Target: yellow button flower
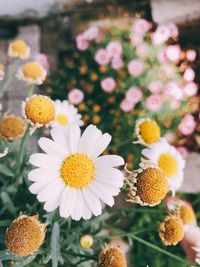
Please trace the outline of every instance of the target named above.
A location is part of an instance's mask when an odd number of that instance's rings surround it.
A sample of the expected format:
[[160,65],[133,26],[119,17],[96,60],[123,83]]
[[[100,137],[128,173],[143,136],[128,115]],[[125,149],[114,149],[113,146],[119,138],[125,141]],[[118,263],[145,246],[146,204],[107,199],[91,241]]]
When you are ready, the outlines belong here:
[[17,39],[19,40],[16,40],[11,43],[10,44],[8,50],[8,55],[13,58],[27,59],[30,55],[30,48],[23,40]]
[[13,115],[9,115],[7,116],[1,120],[0,121],[0,137],[1,137],[9,141],[12,141],[20,138],[23,136],[25,128],[24,122],[20,117]]
[[81,247],[85,249],[91,248],[93,244],[93,240],[92,236],[88,235],[85,235],[81,237],[80,242]]
[[121,249],[120,249],[116,247],[111,247],[104,250],[99,254],[99,258],[98,267],[127,267],[126,257],[125,256]]

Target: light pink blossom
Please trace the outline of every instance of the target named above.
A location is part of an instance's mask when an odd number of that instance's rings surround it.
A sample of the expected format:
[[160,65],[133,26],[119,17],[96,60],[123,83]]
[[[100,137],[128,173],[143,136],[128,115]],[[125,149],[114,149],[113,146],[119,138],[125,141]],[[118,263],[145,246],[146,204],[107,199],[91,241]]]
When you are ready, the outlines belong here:
[[154,94],[150,95],[150,96],[146,98],[145,105],[145,106],[148,110],[156,112],[160,110],[161,109],[163,105],[163,101],[160,95],[156,94]]
[[141,101],[143,94],[140,88],[136,87],[132,87],[128,89],[125,96],[125,100],[126,100],[131,103],[136,104]]
[[128,64],[128,70],[131,75],[135,77],[137,77],[143,74],[143,73],[145,69],[144,63],[138,60],[131,60]]
[[68,98],[71,104],[77,105],[78,104],[82,102],[84,98],[84,94],[80,89],[74,88],[76,89],[71,90],[69,94],[68,93]]
[[141,18],[137,19],[136,19],[133,24],[133,32],[143,35],[144,34],[150,30],[152,26],[153,25],[146,20]]
[[97,38],[99,33],[99,28],[95,26],[92,26],[90,27],[84,31],[83,36],[85,40],[90,41],[91,41]]
[[172,81],[167,82],[164,87],[164,93],[167,97],[168,96],[175,98],[177,100],[182,100],[184,95],[183,92],[183,91],[177,83],[177,82],[172,80]]
[[145,58],[149,53],[149,47],[146,45],[148,44],[142,43],[140,44],[136,47],[136,54],[140,57]]
[[166,57],[171,61],[176,63],[179,62],[181,55],[181,50],[179,45],[169,45],[166,49]]
[[134,108],[134,104],[130,102],[125,99],[121,102],[120,106],[121,110],[123,110],[125,112],[129,112]]
[[101,81],[101,86],[104,91],[108,93],[111,93],[115,90],[116,86],[117,85],[115,80],[111,77],[108,77],[104,79]]
[[169,27],[168,27],[165,25],[159,25],[155,32],[152,35],[152,40],[153,44],[158,45],[160,45],[166,42],[169,38],[171,33]]
[[172,110],[176,110],[176,109],[180,108],[181,104],[180,101],[176,100],[178,99],[170,98],[169,101],[169,105]]
[[179,125],[178,128],[183,135],[189,135],[193,133],[196,127],[196,123],[193,115],[189,114],[186,114]]
[[190,51],[189,49],[186,53],[186,58],[187,60],[192,62],[193,61],[197,58],[196,57],[197,54],[195,50],[190,49]]
[[156,94],[160,93],[162,91],[163,87],[163,83],[161,81],[157,80],[155,81],[150,82],[149,86],[148,84],[148,89],[149,89],[151,93]]
[[76,46],[78,50],[83,51],[87,50],[89,47],[89,42],[86,40],[85,39],[83,35],[84,34],[79,34],[76,38]]
[[170,37],[174,38],[174,39],[178,37],[179,33],[178,26],[177,28],[176,24],[172,23],[168,23],[167,26],[169,28],[170,32]]
[[121,57],[122,51],[122,47],[121,43],[120,43],[116,41],[113,41],[109,43],[106,48],[107,53],[110,58],[119,57],[117,58]]
[[106,50],[102,48],[103,49],[100,49],[96,52],[95,57],[95,61],[100,65],[107,65],[110,61],[110,59],[108,55]]
[[177,148],[178,151],[184,159],[188,156],[189,153],[186,147],[182,146],[178,147]]
[[166,56],[165,51],[163,48],[162,50],[158,50],[157,53],[157,59],[158,59],[160,63],[166,62],[168,60]]
[[175,140],[175,136],[173,132],[167,132],[164,136],[164,137],[171,145]]
[[195,77],[195,73],[193,69],[191,68],[187,68],[184,73],[183,76],[184,80],[189,82],[193,81]]
[[48,59],[46,55],[42,53],[38,53],[35,58],[35,62],[36,60],[46,71],[47,72],[48,72],[50,67]]
[[173,76],[174,72],[174,66],[170,65],[172,64],[165,64],[167,63],[163,64],[160,66],[160,74],[165,77],[164,78],[168,77],[166,78],[171,78]]
[[112,68],[115,69],[121,69],[119,68],[123,67],[124,63],[122,59],[119,57],[114,57],[111,62]]
[[137,33],[132,33],[130,38],[131,40],[132,45],[135,46],[140,45],[138,44],[142,43],[143,39],[143,36]]
[[198,91],[198,86],[197,84],[193,82],[190,82],[186,84],[183,88],[183,90],[186,96],[190,97],[196,95]]

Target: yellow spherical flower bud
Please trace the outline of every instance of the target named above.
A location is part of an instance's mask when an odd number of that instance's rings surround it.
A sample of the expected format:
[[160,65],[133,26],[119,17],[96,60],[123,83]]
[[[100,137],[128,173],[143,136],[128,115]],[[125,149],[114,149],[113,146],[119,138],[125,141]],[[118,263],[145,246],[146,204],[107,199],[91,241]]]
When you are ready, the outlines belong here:
[[23,103],[23,112],[24,116],[33,126],[40,127],[44,125],[46,126],[50,125],[48,124],[53,121],[55,117],[55,107],[53,102],[49,97],[41,95],[33,95],[32,97],[26,100],[27,101]]
[[38,216],[30,216],[22,215],[15,219],[10,226],[6,231],[5,242],[8,249],[13,253],[19,256],[26,256],[31,254],[37,251],[44,241],[46,232],[46,226],[45,224],[41,224],[38,219]]
[[0,65],[0,80],[3,80],[5,76],[5,71],[4,70],[5,68],[3,64],[1,62]]
[[85,103],[80,103],[78,107],[78,108],[80,111],[84,111],[86,108],[86,107]]
[[99,124],[101,120],[101,117],[97,115],[94,115],[92,118],[92,122],[95,124]]
[[16,75],[18,79],[25,81],[29,84],[37,84],[39,85],[43,83],[46,78],[46,74],[47,74],[43,67],[37,62],[33,61],[30,61],[24,65],[18,70],[17,75]]
[[86,249],[91,248],[93,244],[93,240],[92,236],[88,235],[85,235],[81,237],[80,242],[81,247]]
[[99,112],[101,108],[101,106],[97,104],[94,104],[94,106],[92,108],[94,112]]
[[0,137],[1,137],[9,141],[17,140],[18,139],[22,137],[24,133],[25,127],[24,122],[20,117],[13,115],[9,115],[7,116],[1,120],[0,121]]
[[194,212],[191,206],[190,205],[183,202],[183,204],[181,204],[178,208],[178,213],[181,220],[182,220],[183,224],[188,224],[192,223],[192,222],[195,218],[196,217]]
[[170,216],[166,216],[164,220],[159,226],[159,235],[162,241],[165,245],[175,245],[181,241],[183,239],[184,235],[183,223],[179,217],[172,215],[168,215]]
[[98,79],[98,75],[96,73],[92,73],[90,76],[91,81],[96,81]]
[[159,141],[160,137],[160,128],[157,123],[153,120],[148,118],[143,118],[145,119],[140,119],[136,122],[135,133],[138,139],[138,143],[139,143],[143,145],[149,145],[158,141]]
[[120,249],[116,247],[109,247],[111,248],[107,248],[104,250],[99,254],[99,258],[98,267],[127,267],[126,257],[125,256],[121,249]]
[[128,197],[129,197],[128,201],[139,204],[145,206],[145,205],[152,206],[158,205],[165,197],[167,193],[168,189],[168,184],[167,180],[162,171],[154,166],[144,166],[144,167],[140,169],[129,174],[127,181],[127,185],[129,190],[128,193]]
[[101,65],[100,67],[99,65],[99,70],[101,73],[105,73],[107,71],[107,67],[105,65]]
[[19,40],[16,40],[11,43],[10,44],[8,50],[8,55],[13,58],[17,58],[24,59],[28,58],[30,55],[30,48],[23,40],[17,39]]

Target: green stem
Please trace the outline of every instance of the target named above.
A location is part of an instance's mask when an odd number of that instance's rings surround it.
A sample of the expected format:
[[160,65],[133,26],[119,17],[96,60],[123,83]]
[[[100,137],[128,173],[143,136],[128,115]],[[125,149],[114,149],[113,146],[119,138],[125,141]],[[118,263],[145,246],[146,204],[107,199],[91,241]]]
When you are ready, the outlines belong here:
[[32,84],[30,85],[29,86],[29,90],[28,97],[31,97],[33,93],[34,87],[34,85]]
[[13,79],[15,71],[16,71],[18,64],[19,60],[17,59],[16,59],[11,66],[9,70],[9,72],[7,78],[4,82],[4,83],[0,92],[0,97],[4,96],[3,95],[7,90]]

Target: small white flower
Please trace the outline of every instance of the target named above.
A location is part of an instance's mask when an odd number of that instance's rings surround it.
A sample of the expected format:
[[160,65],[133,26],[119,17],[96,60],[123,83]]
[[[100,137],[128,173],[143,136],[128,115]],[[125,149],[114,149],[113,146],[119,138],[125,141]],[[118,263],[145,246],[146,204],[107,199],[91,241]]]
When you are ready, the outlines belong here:
[[150,161],[154,164],[156,165],[163,171],[169,182],[169,190],[172,190],[172,192],[176,191],[181,187],[183,180],[183,170],[185,165],[185,161],[180,154],[176,149],[176,148],[168,144],[168,143],[165,138],[161,138],[158,142],[152,144],[147,148],[142,151],[142,154]]
[[90,219],[93,214],[98,217],[102,212],[102,201],[111,207],[114,203],[113,196],[118,195],[123,184],[123,175],[121,171],[115,168],[116,167],[124,164],[124,160],[120,157],[116,155],[99,156],[107,147],[111,140],[111,136],[106,133],[104,134],[93,125],[87,127],[81,136],[80,128],[76,125],[72,125],[67,134],[57,128],[51,129],[51,135],[53,140],[46,138],[40,138],[38,142],[41,148],[46,153],[37,153],[30,156],[30,163],[38,168],[29,172],[28,179],[34,182],[29,188],[32,193],[37,195],[38,200],[45,203],[43,208],[49,212],[54,210],[59,207],[60,216],[67,218],[71,216],[73,220]]
[[77,108],[76,108],[66,100],[61,102],[60,100],[56,100],[55,102],[54,100],[55,108],[55,118],[51,125],[52,128],[57,127],[63,130],[68,130],[69,126],[73,124],[75,124],[79,126],[81,126],[83,125],[83,121],[81,120],[81,116],[78,112]]

